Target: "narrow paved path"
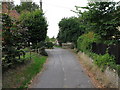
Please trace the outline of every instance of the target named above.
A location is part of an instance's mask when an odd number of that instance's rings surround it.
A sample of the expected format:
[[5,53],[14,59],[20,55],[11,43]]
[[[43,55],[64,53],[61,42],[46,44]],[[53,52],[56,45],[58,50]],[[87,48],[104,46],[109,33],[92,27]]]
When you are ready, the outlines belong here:
[[48,49],[46,50],[49,56],[48,61],[45,66],[45,70],[39,75],[38,75],[36,80],[34,80],[30,87],[31,88],[94,88],[94,87],[89,78],[83,70],[83,69],[80,64],[75,55],[74,55],[69,51],[65,49],[57,48],[53,49]]

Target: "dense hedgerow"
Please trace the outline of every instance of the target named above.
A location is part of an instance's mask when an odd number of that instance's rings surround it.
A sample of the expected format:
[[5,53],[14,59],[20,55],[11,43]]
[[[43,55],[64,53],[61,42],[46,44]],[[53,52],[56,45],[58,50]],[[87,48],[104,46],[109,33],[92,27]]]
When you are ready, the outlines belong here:
[[93,61],[97,66],[101,68],[101,71],[103,71],[107,68],[105,67],[111,67],[109,68],[114,69],[118,71],[118,75],[120,71],[119,72],[120,65],[117,65],[115,61],[115,57],[110,55],[109,52],[108,54],[106,49],[106,53],[104,55],[100,55],[96,54],[91,51],[92,47],[92,43],[96,42],[97,43],[101,42],[101,40],[100,36],[92,32],[90,32],[85,34],[84,34],[78,38],[77,43],[77,49],[80,51],[84,52],[89,55],[89,56],[93,58],[94,61]]

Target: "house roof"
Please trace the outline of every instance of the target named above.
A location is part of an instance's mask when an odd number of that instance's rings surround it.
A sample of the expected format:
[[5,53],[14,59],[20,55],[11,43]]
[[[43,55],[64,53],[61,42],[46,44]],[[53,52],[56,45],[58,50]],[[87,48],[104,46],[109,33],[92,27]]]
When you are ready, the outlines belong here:
[[10,16],[16,19],[18,19],[20,15],[16,10],[10,10],[9,15]]
[[20,15],[16,10],[8,10],[8,6],[7,2],[3,2],[2,5],[2,13],[6,13],[10,16],[16,19],[18,19]]

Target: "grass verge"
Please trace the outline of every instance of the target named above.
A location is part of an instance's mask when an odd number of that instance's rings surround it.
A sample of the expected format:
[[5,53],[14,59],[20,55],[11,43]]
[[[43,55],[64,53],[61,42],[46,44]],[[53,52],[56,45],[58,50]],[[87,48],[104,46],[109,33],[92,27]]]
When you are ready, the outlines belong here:
[[93,64],[93,59],[91,58],[87,55],[81,52],[79,52],[78,55],[80,59],[79,59],[81,64],[83,67],[85,71],[85,73],[86,71],[88,75],[91,79],[93,83],[96,88],[117,88],[118,86],[116,85],[118,85],[117,83],[118,79],[117,81],[117,76],[113,71],[108,69],[103,72],[102,73],[101,68],[98,67],[98,64],[97,66],[94,62]]
[[2,82],[3,84],[3,88],[27,88],[28,86],[28,84],[30,84],[31,79],[36,76],[36,74],[40,72],[43,67],[43,65],[45,62],[47,58],[46,56],[41,56],[36,53],[31,53],[31,61],[30,58],[30,53],[27,53],[26,56],[26,60],[30,62],[24,63],[23,64],[18,66],[14,69],[11,69],[4,73],[3,74],[3,78]]

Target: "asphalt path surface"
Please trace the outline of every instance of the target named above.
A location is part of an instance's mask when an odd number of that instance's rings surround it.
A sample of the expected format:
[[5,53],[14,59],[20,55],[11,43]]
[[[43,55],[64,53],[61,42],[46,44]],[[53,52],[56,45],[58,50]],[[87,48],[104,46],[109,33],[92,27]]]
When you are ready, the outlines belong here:
[[94,87],[90,79],[87,75],[83,70],[83,69],[78,60],[78,59],[73,53],[66,49],[56,48],[54,49],[48,49],[46,50],[48,54],[49,55],[48,60],[44,67],[46,69],[36,77],[38,78],[34,80],[33,81],[31,85],[30,88],[94,88]]

